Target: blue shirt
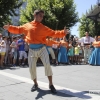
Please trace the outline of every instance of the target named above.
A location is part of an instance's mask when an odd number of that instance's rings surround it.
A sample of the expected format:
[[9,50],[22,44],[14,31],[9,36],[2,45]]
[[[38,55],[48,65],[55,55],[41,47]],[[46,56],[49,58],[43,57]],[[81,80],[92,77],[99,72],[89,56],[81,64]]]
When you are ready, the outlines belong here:
[[17,50],[21,51],[25,51],[25,47],[24,40],[23,39],[19,39],[18,42],[18,44],[21,43],[23,44],[19,45],[19,49]]

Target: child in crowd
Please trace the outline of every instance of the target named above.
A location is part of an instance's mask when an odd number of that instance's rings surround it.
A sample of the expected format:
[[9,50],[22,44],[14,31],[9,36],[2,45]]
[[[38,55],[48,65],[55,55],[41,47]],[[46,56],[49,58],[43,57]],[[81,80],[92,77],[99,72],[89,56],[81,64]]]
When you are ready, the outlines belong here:
[[75,64],[78,64],[79,62],[79,48],[80,48],[77,42],[74,49],[75,53],[74,51],[75,55],[74,60],[75,60]]
[[72,45],[72,41],[70,39],[69,43],[69,47],[67,48],[69,48],[68,53],[69,61],[72,65],[74,62],[74,47]]
[[78,45],[79,49],[79,64],[83,63],[82,62],[83,53],[83,49],[81,44]]

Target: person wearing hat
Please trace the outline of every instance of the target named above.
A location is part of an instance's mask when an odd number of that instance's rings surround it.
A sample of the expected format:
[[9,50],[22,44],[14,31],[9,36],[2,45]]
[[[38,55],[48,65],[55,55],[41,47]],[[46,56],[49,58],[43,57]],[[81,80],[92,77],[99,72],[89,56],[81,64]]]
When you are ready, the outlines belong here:
[[52,79],[52,75],[53,75],[49,60],[49,57],[46,47],[45,48],[46,38],[47,36],[54,37],[64,37],[68,32],[68,31],[65,27],[64,30],[58,31],[57,30],[55,31],[49,28],[41,23],[43,19],[44,15],[44,11],[40,9],[41,10],[35,10],[34,13],[34,20],[21,26],[6,25],[5,24],[3,28],[7,30],[11,33],[18,34],[24,33],[25,37],[25,41],[29,44],[29,54],[28,58],[29,66],[31,77],[34,83],[33,88],[32,86],[31,91],[34,91],[38,89],[37,75],[36,72],[36,63],[39,57],[41,59],[44,65],[45,69],[45,74],[48,78],[49,82],[49,87],[51,91],[51,92],[55,93],[57,92],[53,84]]

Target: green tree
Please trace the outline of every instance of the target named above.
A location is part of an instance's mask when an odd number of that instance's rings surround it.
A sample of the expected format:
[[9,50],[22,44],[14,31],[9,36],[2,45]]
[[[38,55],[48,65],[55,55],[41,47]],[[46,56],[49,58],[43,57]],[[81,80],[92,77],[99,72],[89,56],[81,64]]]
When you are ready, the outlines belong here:
[[43,24],[48,26],[49,27],[53,29],[63,29],[64,27],[65,26],[70,28],[71,27],[75,25],[78,21],[78,13],[76,11],[76,7],[73,0],[23,0],[28,2],[27,3],[26,9],[22,9],[21,11],[20,24],[24,24],[25,23],[33,20],[33,13],[35,9],[43,9],[45,12],[45,16],[43,20]]
[[0,0],[0,28],[2,28],[2,26],[6,23],[10,22],[10,16],[17,15],[15,12],[15,9],[21,6],[23,2],[18,0]]
[[[95,35],[100,35],[100,22],[96,20],[97,15],[94,16],[91,16],[92,19],[87,18],[87,15],[90,16],[89,14],[94,12],[95,7],[97,7],[95,4],[93,7],[91,6],[91,10],[89,9],[87,13],[82,15],[82,17],[80,18],[79,22],[80,22],[80,25],[78,30],[79,30],[80,37],[83,37],[85,34],[84,34],[85,32],[88,31],[90,35],[94,37]],[[94,19],[92,20],[92,19]],[[93,11],[93,12],[92,11]],[[94,17],[94,18],[93,18]]]
[[95,35],[95,32],[94,21],[86,17],[87,16],[83,14],[82,17],[81,16],[79,23],[80,21],[80,25],[78,31],[79,29],[79,33],[80,37],[82,37],[86,34],[84,34],[86,31],[89,32],[90,35],[93,36]]

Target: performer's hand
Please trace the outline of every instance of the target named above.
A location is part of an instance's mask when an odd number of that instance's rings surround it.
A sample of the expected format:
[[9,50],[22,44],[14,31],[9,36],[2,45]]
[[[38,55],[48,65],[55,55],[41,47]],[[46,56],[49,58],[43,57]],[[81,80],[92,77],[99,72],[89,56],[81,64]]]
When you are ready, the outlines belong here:
[[69,29],[65,28],[67,27],[65,25],[64,30],[65,34],[69,34]]
[[10,25],[8,24],[9,25],[5,25],[2,27],[6,30],[8,30]]

